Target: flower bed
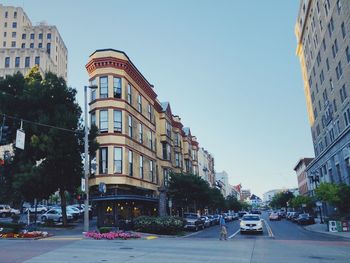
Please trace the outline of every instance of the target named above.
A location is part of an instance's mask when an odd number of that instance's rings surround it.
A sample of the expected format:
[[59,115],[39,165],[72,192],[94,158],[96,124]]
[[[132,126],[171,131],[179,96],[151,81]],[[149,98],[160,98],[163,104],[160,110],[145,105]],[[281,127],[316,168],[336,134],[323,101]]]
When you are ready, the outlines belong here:
[[12,232],[8,233],[0,233],[0,238],[6,239],[7,238],[41,238],[49,236],[47,232],[37,231],[33,231],[31,232],[13,233]]
[[85,237],[92,238],[98,240],[105,239],[109,240],[120,239],[124,239],[124,240],[128,239],[132,239],[141,238],[141,236],[137,234],[128,233],[120,231],[116,232],[100,233],[96,231],[85,232]]

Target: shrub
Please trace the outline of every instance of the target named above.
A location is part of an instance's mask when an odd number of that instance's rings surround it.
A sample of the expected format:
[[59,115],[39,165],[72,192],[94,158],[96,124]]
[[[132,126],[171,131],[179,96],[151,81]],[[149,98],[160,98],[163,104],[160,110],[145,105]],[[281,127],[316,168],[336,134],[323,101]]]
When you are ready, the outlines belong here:
[[110,227],[101,227],[100,226],[99,231],[101,234],[106,233],[108,233],[112,231],[114,229]]
[[156,217],[140,216],[134,220],[134,230],[138,231],[143,232],[158,234],[165,234],[172,235],[177,234],[183,230],[183,220],[180,218],[167,216],[163,217]]
[[14,223],[0,222],[0,228],[3,228],[12,229],[13,233],[18,233],[24,228],[24,224],[20,223]]

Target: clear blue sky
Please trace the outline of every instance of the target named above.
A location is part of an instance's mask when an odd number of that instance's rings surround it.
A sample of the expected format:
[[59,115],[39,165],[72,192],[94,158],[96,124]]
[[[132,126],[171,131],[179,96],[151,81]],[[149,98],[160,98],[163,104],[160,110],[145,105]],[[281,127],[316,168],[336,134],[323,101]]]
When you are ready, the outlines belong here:
[[200,145],[210,151],[215,156],[215,167],[217,171],[225,170],[230,176],[230,183],[235,184],[242,183],[243,187],[259,195],[271,189],[297,186],[297,179],[293,169],[299,158],[313,156],[312,142],[307,116],[299,62],[295,54],[296,43],[294,27],[300,1],[263,0],[252,0],[202,1],[197,0],[157,1],[153,0],[143,1],[85,1],[81,0],[39,1],[20,0],[22,1],[1,1],[5,5],[21,6],[34,24],[43,20],[58,27],[69,51],[69,85],[79,90],[79,102],[83,105],[82,87],[88,83],[88,75],[84,67],[90,54],[96,49],[111,48],[125,51],[144,76],[153,84],[161,101],[170,101],[173,112],[181,117],[184,125],[190,127],[193,135],[197,135]]

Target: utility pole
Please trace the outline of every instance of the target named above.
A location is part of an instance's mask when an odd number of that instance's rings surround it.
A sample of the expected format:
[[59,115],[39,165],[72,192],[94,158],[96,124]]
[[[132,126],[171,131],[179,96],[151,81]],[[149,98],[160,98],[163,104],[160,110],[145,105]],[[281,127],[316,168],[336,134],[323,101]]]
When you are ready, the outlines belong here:
[[89,231],[89,190],[88,173],[89,175],[88,166],[88,160],[89,156],[88,151],[88,122],[87,117],[88,119],[87,104],[87,86],[84,86],[84,104],[85,118],[84,123],[85,121],[84,128],[84,174],[85,186],[84,213],[84,231],[87,232]]

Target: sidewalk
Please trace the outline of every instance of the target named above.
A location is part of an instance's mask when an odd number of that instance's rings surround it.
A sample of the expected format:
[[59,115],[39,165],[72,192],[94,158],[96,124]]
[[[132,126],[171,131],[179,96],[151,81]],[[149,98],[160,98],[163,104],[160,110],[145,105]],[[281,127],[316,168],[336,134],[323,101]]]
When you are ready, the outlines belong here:
[[309,231],[321,233],[330,235],[335,236],[346,238],[349,238],[350,240],[350,232],[329,232],[328,229],[328,225],[326,224],[322,224],[316,223],[316,224],[305,226],[304,225],[304,229],[308,230]]

